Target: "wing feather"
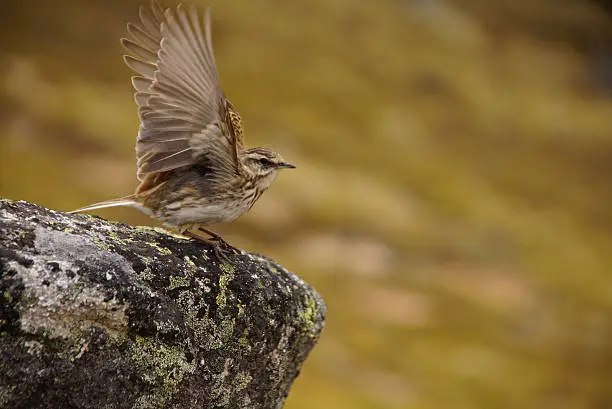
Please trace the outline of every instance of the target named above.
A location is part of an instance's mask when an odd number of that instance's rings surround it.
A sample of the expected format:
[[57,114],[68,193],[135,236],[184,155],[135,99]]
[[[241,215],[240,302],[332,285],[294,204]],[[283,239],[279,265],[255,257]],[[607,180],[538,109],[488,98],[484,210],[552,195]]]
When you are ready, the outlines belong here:
[[160,38],[154,38],[151,34],[144,30],[139,26],[132,23],[128,23],[127,30],[134,42],[144,47],[153,52],[158,50]]
[[124,57],[124,62],[133,70],[137,72],[143,76],[149,78],[153,77],[157,68],[156,64],[145,62],[134,57],[128,55]]
[[124,48],[134,54],[140,59],[147,61],[155,61],[157,57],[157,53],[155,48],[152,49],[147,47],[147,45],[142,45],[138,43],[128,39],[122,37],[121,43]]
[[133,87],[138,92],[147,92],[150,88],[152,84],[152,80],[151,79],[139,76],[133,76],[131,79]]
[[125,64],[140,75],[132,77],[132,84],[135,90],[135,100],[139,108],[140,126],[136,147],[138,171],[138,178],[143,181],[148,174],[165,172],[200,162],[205,163],[218,173],[219,180],[233,177],[240,172],[236,151],[242,149],[240,117],[223,94],[215,64],[212,44],[210,10],[206,11],[204,21],[194,6],[186,8],[180,5],[173,9],[162,9],[154,0],[150,7],[141,7],[139,11],[140,23],[127,25],[129,38],[122,39],[121,43],[130,54],[124,57]]

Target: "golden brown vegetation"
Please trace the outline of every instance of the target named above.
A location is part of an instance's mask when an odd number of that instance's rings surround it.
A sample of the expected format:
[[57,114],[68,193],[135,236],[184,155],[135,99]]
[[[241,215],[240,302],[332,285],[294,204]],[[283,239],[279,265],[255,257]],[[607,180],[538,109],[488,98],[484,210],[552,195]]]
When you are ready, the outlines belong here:
[[[328,324],[320,345],[314,350],[288,400],[287,409],[334,408],[581,408],[612,407],[612,252],[612,102],[609,89],[600,88],[590,59],[612,36],[612,19],[593,1],[440,0],[359,2],[346,0],[256,1],[212,1],[216,55],[223,87],[244,117],[248,143],[274,146],[299,169],[283,174],[247,217],[220,229],[234,244],[270,255],[300,274],[320,291],[329,305]],[[133,149],[137,120],[127,69],[121,64],[119,38],[127,21],[136,19],[138,1],[39,1],[29,0],[9,5],[0,18],[1,72],[4,89],[0,97],[0,195],[66,210],[131,192],[135,183]],[[134,210],[99,211],[99,215],[135,224],[154,223]]]

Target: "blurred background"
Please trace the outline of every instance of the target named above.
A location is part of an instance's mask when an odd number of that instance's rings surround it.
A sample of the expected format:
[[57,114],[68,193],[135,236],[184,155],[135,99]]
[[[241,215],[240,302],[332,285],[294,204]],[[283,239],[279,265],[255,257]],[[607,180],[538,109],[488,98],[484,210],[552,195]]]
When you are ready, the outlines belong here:
[[[248,146],[272,146],[298,168],[283,173],[247,216],[217,228],[232,244],[273,257],[317,288],[328,304],[328,325],[290,393],[286,409],[335,408],[376,409],[422,408],[612,408],[612,3],[604,0],[382,0],[378,1],[318,0],[291,2],[276,0],[220,1],[198,1],[213,8],[214,45],[223,88],[244,118]],[[137,21],[139,0],[124,0],[3,1],[0,28],[0,196],[34,202],[53,209],[66,210],[131,193],[136,184],[134,146],[138,123],[127,67],[122,64],[119,40],[128,21]],[[97,215],[132,224],[158,225],[134,209],[96,210]]]

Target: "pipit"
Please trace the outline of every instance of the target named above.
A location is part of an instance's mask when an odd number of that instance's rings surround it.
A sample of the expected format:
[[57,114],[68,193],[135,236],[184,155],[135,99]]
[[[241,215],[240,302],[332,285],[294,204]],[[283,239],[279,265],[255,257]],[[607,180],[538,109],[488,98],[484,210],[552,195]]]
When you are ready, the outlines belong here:
[[243,147],[243,129],[241,117],[221,89],[212,49],[210,9],[205,12],[205,23],[195,7],[186,8],[180,5],[173,9],[162,9],[154,0],[149,7],[140,7],[140,24],[127,24],[128,38],[122,38],[121,43],[131,55],[124,56],[125,63],[140,75],[131,77],[140,120],[140,126],[136,143],[137,177],[140,182],[133,195],[98,203],[75,210],[79,212],[115,206],[129,206],[134,207],[191,237],[202,239],[198,232],[204,232],[220,247],[234,249],[217,234],[204,227],[211,225],[235,220],[249,210],[273,181],[280,169],[295,167],[283,160],[280,154],[263,147],[247,149]]

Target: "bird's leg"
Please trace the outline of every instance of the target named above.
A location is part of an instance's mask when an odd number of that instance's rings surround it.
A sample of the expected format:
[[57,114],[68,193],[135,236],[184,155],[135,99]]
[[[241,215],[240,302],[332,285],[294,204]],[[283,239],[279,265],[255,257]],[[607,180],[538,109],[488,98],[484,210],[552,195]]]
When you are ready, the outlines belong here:
[[192,224],[184,224],[179,226],[178,225],[179,234],[184,235],[191,237],[188,233],[189,233],[189,230],[193,229],[194,225]]
[[223,239],[220,235],[205,228],[198,225],[197,230],[201,231],[209,235],[210,236],[212,241],[216,242],[226,250],[230,250],[233,252],[238,253],[242,252],[239,249],[233,246]]
[[215,244],[216,246],[216,241],[204,237],[194,232],[193,231],[193,230],[197,230],[197,225],[193,224],[187,224],[179,226],[179,233],[185,236],[207,244]]
[[209,239],[205,238],[198,234],[192,231],[186,230],[182,234],[197,241],[211,245],[212,245],[214,254],[218,259],[222,260],[229,261],[228,254],[228,248],[223,246],[221,243],[213,239]]
[[210,242],[212,241],[210,240],[209,240],[189,230],[187,230],[180,233],[185,236],[203,243],[211,244],[215,244]]
[[[228,253],[240,253],[240,250],[229,244],[219,235],[209,230],[194,224],[187,224],[179,227],[179,232],[188,237],[198,241],[213,245],[213,250],[217,258],[228,260]],[[210,238],[206,238],[195,232],[192,230],[200,231],[205,233],[210,236]]]

